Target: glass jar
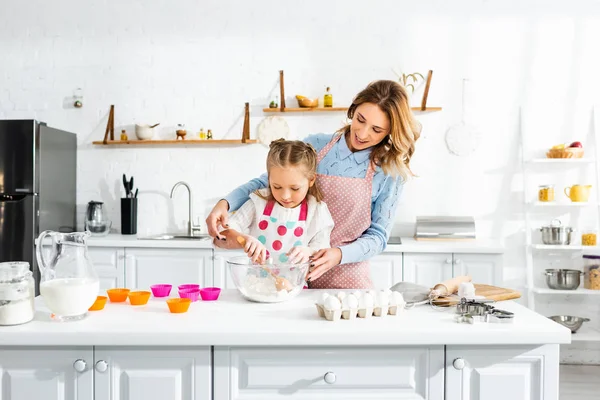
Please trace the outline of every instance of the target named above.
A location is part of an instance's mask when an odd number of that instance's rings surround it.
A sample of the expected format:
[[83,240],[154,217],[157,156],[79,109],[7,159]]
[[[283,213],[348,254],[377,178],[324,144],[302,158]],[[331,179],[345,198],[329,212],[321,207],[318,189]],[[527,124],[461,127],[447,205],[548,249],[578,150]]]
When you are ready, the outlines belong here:
[[583,255],[584,267],[584,287],[587,289],[596,290],[600,290],[600,255]]
[[4,262],[0,264],[0,326],[5,325],[15,325],[27,323],[33,319],[35,314],[34,301],[35,296],[34,281],[28,262]]
[[584,229],[582,232],[581,240],[581,244],[584,246],[597,246],[597,234],[596,230],[592,229]]
[[540,185],[539,187],[538,196],[538,200],[541,202],[550,202],[554,201],[555,198],[554,185]]

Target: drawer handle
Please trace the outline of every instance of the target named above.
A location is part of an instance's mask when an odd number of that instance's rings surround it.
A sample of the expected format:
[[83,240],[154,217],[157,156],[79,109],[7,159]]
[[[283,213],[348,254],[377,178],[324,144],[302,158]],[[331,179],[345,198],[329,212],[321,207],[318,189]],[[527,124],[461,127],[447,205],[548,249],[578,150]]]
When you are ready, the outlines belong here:
[[336,374],[330,371],[325,374],[323,378],[326,383],[329,384],[334,384],[336,380]]
[[447,258],[445,261],[446,264],[452,264],[452,260],[451,258]]
[[95,366],[96,371],[101,373],[106,372],[108,368],[108,364],[106,361],[102,360],[101,360],[97,362]]
[[81,359],[77,359],[73,364],[73,368],[76,369],[74,370],[81,373],[85,371],[86,370],[87,364],[85,360]]
[[453,362],[453,366],[456,370],[460,370],[464,369],[465,365],[466,364],[464,359],[462,358],[456,358]]

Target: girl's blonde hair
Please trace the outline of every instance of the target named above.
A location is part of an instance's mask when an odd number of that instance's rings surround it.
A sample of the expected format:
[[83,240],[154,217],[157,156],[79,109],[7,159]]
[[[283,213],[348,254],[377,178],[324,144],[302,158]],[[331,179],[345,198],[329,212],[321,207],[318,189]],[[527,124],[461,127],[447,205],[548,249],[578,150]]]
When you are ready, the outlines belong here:
[[[369,84],[366,88],[357,94],[347,112],[347,117],[352,120],[358,105],[365,103],[376,104],[389,118],[390,124],[388,137],[373,148],[370,157],[371,162],[380,167],[387,175],[400,176],[405,180],[410,176],[414,176],[410,168],[410,161],[415,149],[415,142],[420,137],[421,125],[414,117],[411,110],[408,95],[404,87],[397,82],[388,80],[379,80]],[[337,131],[345,135],[350,132],[351,126],[350,123]]]
[[[296,140],[292,141],[281,139],[271,141],[266,163],[267,173],[274,167],[303,167],[307,180],[312,180],[316,178],[317,168],[317,153],[313,146],[305,142]],[[324,198],[315,180],[313,185],[309,187],[308,194],[312,195],[319,202]],[[267,199],[259,193],[256,193],[261,197],[267,200],[274,199],[270,192]]]

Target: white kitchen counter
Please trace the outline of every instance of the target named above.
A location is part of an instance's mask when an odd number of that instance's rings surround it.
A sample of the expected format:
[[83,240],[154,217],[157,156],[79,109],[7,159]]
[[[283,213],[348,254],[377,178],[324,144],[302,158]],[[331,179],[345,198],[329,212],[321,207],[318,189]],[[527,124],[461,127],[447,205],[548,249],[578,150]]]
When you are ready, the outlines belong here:
[[305,290],[296,298],[287,302],[271,304],[252,303],[243,299],[236,290],[224,290],[217,302],[194,302],[186,314],[170,314],[164,299],[151,299],[147,305],[135,307],[125,303],[107,303],[104,310],[91,313],[86,319],[77,322],[61,323],[50,320],[40,297],[36,298],[37,310],[35,321],[20,326],[0,327],[0,343],[4,346],[74,346],[95,345],[118,346],[263,346],[270,345],[293,346],[338,346],[429,345],[531,345],[571,343],[571,335],[569,330],[514,302],[500,302],[496,307],[516,313],[513,324],[459,324],[454,322],[451,310],[439,311],[426,306],[418,306],[397,316],[375,317],[368,319],[329,321],[319,318],[313,301],[318,295],[317,291]]
[[[504,248],[503,244],[500,240],[486,239],[481,239],[469,241],[418,241],[413,238],[409,238],[401,237],[402,244],[389,244],[384,252],[425,253],[471,253],[500,254],[504,252]],[[137,235],[110,234],[103,237],[96,237],[92,236],[88,241],[89,247],[112,247],[135,248],[180,248],[203,249],[213,249],[212,240],[139,240]],[[46,243],[51,244],[48,238]]]

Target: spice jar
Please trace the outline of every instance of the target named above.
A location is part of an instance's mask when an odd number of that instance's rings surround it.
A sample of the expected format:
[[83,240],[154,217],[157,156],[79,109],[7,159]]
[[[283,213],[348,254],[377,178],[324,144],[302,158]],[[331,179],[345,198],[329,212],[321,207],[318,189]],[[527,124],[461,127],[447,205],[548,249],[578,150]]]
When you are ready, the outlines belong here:
[[584,267],[584,273],[585,277],[584,282],[584,287],[587,289],[596,290],[600,290],[600,255],[583,255]]
[[206,139],[207,139],[207,137],[206,133],[202,127],[199,132],[199,138],[203,140]]
[[539,187],[538,196],[538,200],[541,202],[550,202],[554,201],[555,197],[554,189],[554,185],[540,185]]
[[596,230],[590,229],[582,230],[581,243],[584,246],[596,246],[597,244],[597,235]]
[[28,262],[4,262],[0,264],[0,325],[15,325],[27,323],[34,318],[34,299],[35,295],[34,284],[34,280],[30,271]]
[[206,137],[206,139],[210,140],[213,139],[213,135],[211,129],[208,129]]

